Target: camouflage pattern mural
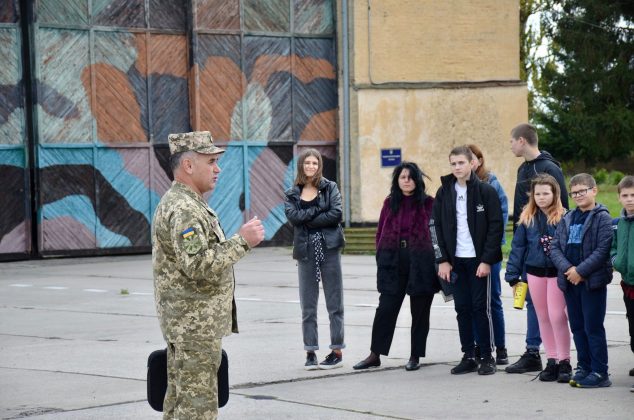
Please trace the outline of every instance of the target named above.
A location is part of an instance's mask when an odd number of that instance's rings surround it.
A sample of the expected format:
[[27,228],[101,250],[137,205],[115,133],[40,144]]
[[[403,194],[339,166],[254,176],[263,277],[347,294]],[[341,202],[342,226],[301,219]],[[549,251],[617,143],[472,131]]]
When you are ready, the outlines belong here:
[[25,91],[23,80],[22,51],[22,40],[19,9],[14,1],[0,1],[0,55],[2,62],[0,69],[0,211],[0,253],[8,255],[22,254],[31,250],[31,217],[27,145],[26,140]]
[[[303,147],[316,147],[324,153],[326,177],[334,179],[337,148],[337,101],[334,8],[333,0],[119,0],[40,0],[33,3],[33,14],[20,13],[17,1],[1,0],[0,49],[11,65],[0,67],[0,171],[3,180],[0,198],[5,205],[0,212],[0,254],[30,252],[33,228],[38,242],[32,246],[42,255],[139,251],[150,251],[150,224],[155,206],[172,181],[168,162],[167,134],[195,130],[211,130],[216,143],[228,149],[221,159],[220,181],[209,203],[217,210],[228,235],[233,233],[245,220],[256,214],[265,224],[268,242],[289,243],[291,235],[283,213],[283,191],[290,186],[294,175],[294,158]],[[31,25],[32,76],[35,94],[32,110],[33,136],[26,136],[24,77],[21,49],[21,23]],[[32,142],[34,168],[28,166],[28,143]],[[36,226],[31,226],[31,194],[34,198]],[[20,16],[36,16],[24,23]]]

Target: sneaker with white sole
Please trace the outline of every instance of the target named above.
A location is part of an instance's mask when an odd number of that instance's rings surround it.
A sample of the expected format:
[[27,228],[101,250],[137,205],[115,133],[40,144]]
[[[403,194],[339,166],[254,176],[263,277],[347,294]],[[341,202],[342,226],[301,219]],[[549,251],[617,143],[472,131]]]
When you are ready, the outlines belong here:
[[319,369],[331,369],[338,368],[342,367],[343,363],[342,362],[342,356],[338,355],[333,350],[319,365]]
[[307,352],[306,363],[305,361],[304,369],[307,370],[315,370],[319,369],[318,364],[317,357],[315,353],[313,352]]

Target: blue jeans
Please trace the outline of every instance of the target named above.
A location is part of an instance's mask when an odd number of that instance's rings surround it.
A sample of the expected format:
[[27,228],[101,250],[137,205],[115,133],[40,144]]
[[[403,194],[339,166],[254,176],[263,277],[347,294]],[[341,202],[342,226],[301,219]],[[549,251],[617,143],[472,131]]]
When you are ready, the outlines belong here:
[[[501,283],[500,278],[501,262],[491,265],[491,315],[493,327],[494,343],[496,348],[505,348],[505,327],[504,316],[501,297]],[[475,341],[478,342],[479,337],[474,319],[473,326]]]
[[344,336],[344,307],[340,249],[323,249],[325,259],[321,267],[322,278],[320,283],[316,280],[315,265],[315,248],[309,243],[309,258],[305,260],[298,260],[299,288],[300,305],[302,313],[302,327],[304,350],[309,351],[319,350],[318,337],[318,325],[317,321],[319,290],[319,285],[321,282],[324,292],[325,300],[330,322],[330,349],[345,349]]

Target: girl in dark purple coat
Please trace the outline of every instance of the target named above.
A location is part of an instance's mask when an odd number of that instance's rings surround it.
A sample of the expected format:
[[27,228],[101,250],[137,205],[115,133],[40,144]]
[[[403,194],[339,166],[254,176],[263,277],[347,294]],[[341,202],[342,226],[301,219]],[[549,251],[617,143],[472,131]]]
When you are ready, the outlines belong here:
[[412,317],[410,358],[406,366],[407,371],[419,369],[419,358],[425,356],[426,342],[429,329],[430,309],[434,294],[440,289],[434,266],[434,257],[428,224],[432,210],[433,198],[428,196],[425,191],[424,175],[417,165],[411,162],[403,162],[393,170],[391,193],[384,201],[377,229],[376,240],[377,288],[380,294],[372,330],[371,352],[368,357],[354,366],[358,370],[381,365],[380,355],[388,355],[400,309],[406,294],[410,295],[410,304]]

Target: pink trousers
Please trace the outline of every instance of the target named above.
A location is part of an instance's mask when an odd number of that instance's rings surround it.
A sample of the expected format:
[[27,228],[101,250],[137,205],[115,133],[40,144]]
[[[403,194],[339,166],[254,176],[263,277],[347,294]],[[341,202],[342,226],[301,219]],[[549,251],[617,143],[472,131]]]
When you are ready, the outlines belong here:
[[530,294],[532,300],[535,308],[538,319],[540,333],[545,350],[547,358],[562,360],[570,360],[570,333],[564,295],[557,285],[557,277],[539,277],[529,274],[527,276]]

